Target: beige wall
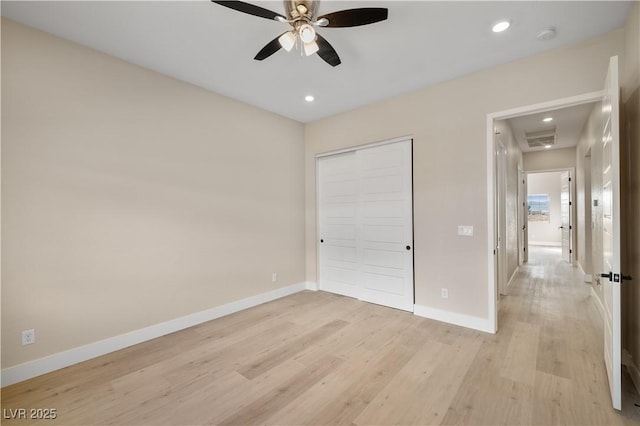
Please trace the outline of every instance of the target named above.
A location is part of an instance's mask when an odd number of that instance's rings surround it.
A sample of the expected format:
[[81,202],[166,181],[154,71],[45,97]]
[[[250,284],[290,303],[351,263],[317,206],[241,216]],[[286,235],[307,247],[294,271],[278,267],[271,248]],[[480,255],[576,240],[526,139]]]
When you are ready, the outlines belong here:
[[574,168],[576,164],[576,151],[575,146],[571,148],[528,152],[523,153],[524,170],[528,172],[535,171],[539,171]]
[[[416,304],[459,314],[488,319],[488,277],[486,120],[489,113],[594,91],[601,90],[610,56],[620,54],[623,44],[623,31],[616,32],[567,48],[559,49],[503,65],[309,124],[305,128],[306,158],[306,242],[307,280],[316,282],[316,244],[315,159],[316,154],[406,135],[414,137],[414,204],[415,288]],[[475,225],[474,238],[458,238],[456,231],[459,224]],[[449,287],[449,299],[440,298],[440,287]]]
[[[303,125],[3,19],[2,31],[2,369],[14,365],[244,298],[304,281],[304,162]],[[36,328],[36,345],[20,346],[20,330]],[[272,283],[271,272],[278,272],[278,282]]]

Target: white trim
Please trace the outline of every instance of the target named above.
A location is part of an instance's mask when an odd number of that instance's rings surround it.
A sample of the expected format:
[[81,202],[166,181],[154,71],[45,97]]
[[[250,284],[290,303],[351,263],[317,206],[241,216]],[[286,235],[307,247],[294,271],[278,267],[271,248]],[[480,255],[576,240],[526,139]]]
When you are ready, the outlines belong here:
[[636,391],[640,393],[640,370],[634,362],[633,358],[629,352],[625,349],[622,353],[623,364],[627,366],[627,369],[631,377],[633,383],[636,389]]
[[6,386],[57,370],[140,343],[209,321],[283,297],[302,291],[307,289],[307,283],[300,283],[243,299],[147,327],[61,352],[2,370],[0,383],[2,387]]
[[495,178],[493,170],[494,166],[494,122],[523,115],[560,109],[599,101],[603,98],[604,90],[597,91],[535,104],[510,109],[487,114],[486,130],[487,164],[487,258],[488,272],[487,276],[489,323],[493,323],[493,333],[497,331],[498,304],[496,298],[496,281],[493,250],[495,246],[494,237],[494,194]]
[[324,157],[345,153],[354,151],[364,149],[406,141],[408,140],[411,141],[414,139],[412,135],[406,135],[398,137],[375,142],[358,145],[351,147],[335,150],[316,154],[315,157],[317,159]]
[[305,284],[305,288],[306,290],[315,291],[319,291],[317,282],[315,282],[307,281]]
[[489,322],[492,326],[490,332],[496,333],[498,329],[498,305],[496,296],[498,289],[495,268],[495,246],[494,199],[495,185],[494,154],[495,150],[494,143],[494,114],[488,114],[486,130],[487,132],[487,179],[488,183],[487,188],[487,234],[488,284],[488,304]]
[[510,109],[489,114],[495,119],[499,120],[512,118],[520,116],[533,114],[550,111],[567,108],[574,106],[601,101],[604,95],[604,89],[592,92],[586,93],[579,95],[553,100],[536,104],[523,106]]
[[583,276],[583,280],[585,283],[589,283],[589,284],[593,282],[593,276],[594,275],[585,273],[584,269],[580,262],[577,260],[575,261],[575,265],[580,271]]
[[561,242],[542,241],[538,241],[530,240],[528,245],[539,246],[559,247],[562,247]]
[[462,314],[433,308],[416,304],[414,307],[414,315],[431,319],[484,332],[495,334],[495,331],[491,319],[472,316]]
[[520,268],[518,265],[514,271],[507,284],[507,289],[509,289],[518,273]]
[[[546,169],[526,170],[524,173],[528,175],[535,174],[549,173],[560,172],[569,171],[571,172],[571,176],[569,177],[573,178],[574,177],[575,169],[574,167],[566,167],[564,168],[556,168]],[[570,148],[572,147],[567,147]]]
[[605,309],[600,299],[594,289],[591,285],[590,290],[591,296],[594,300],[600,316],[601,321],[604,321]]

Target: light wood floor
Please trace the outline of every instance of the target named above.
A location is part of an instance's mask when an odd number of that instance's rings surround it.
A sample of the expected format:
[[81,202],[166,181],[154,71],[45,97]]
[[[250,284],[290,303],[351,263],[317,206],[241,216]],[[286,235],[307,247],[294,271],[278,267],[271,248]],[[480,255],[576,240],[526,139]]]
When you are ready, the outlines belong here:
[[[633,404],[634,395],[627,395],[623,415],[611,409],[602,354],[602,332],[595,306],[576,269],[560,261],[554,249],[534,249],[529,264],[521,269],[507,296],[502,297],[499,334],[491,335],[416,317],[411,314],[321,292],[304,292],[2,389],[3,418],[10,408],[56,408],[58,419],[40,422],[48,424],[289,424],[364,424],[466,424],[483,425],[506,424],[578,424],[582,425],[637,424],[638,410]],[[3,424],[27,424],[31,421],[3,420]]]

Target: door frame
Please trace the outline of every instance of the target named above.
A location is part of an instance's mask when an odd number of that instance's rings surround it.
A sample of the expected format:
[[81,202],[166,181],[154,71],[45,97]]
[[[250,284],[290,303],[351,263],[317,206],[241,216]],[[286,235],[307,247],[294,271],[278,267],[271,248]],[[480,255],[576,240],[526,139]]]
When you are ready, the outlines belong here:
[[493,327],[490,331],[494,333],[498,332],[497,273],[495,266],[494,250],[496,246],[495,235],[495,197],[496,179],[494,159],[495,154],[494,131],[496,121],[512,118],[519,116],[550,111],[600,101],[604,95],[604,90],[597,91],[525,106],[495,112],[487,114],[486,123],[486,149],[487,167],[486,172],[487,184],[487,277],[488,295],[487,299],[489,318],[489,324]]
[[507,276],[507,264],[506,241],[507,237],[506,226],[506,203],[507,169],[507,150],[500,137],[499,133],[495,133],[494,137],[495,157],[500,160],[495,164],[496,182],[496,197],[494,197],[494,201],[498,210],[495,216],[496,232],[494,238],[498,240],[494,247],[496,251],[495,262],[498,268],[496,272],[496,277],[498,289],[496,296],[499,309],[500,295],[506,294],[508,277]]
[[400,142],[410,141],[411,149],[411,179],[412,183],[411,200],[411,212],[412,216],[411,231],[411,252],[413,259],[413,305],[415,309],[415,217],[413,177],[413,149],[414,135],[405,135],[397,137],[374,142],[355,145],[349,147],[318,153],[314,156],[315,172],[315,231],[316,263],[315,284],[313,290],[320,290],[320,253],[320,221],[319,178],[319,162],[321,158],[354,151],[392,144]]
[[[571,265],[576,265],[577,257],[575,252],[575,248],[577,244],[576,234],[577,214],[575,195],[577,190],[576,186],[575,169],[574,167],[568,167],[566,168],[543,169],[531,171],[525,171],[523,172],[526,177],[525,192],[528,196],[528,177],[531,175],[540,173],[569,172],[570,183],[569,188],[570,216],[570,224],[571,228],[570,237]],[[527,223],[527,252],[529,251],[528,244],[528,224],[527,215],[525,214],[524,219]]]
[[519,163],[517,168],[518,184],[517,206],[518,236],[518,265],[521,266],[528,262],[528,211],[526,203],[528,197],[527,184],[528,186],[527,176],[521,165]]

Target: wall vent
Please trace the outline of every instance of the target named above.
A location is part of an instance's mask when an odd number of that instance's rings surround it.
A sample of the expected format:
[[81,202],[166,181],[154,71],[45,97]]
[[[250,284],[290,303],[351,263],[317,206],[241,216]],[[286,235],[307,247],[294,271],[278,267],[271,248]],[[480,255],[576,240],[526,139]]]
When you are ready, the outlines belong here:
[[552,145],[552,146],[556,144],[556,131],[555,127],[547,130],[532,132],[525,132],[525,138],[527,145],[531,148],[535,148],[544,147],[548,145]]

